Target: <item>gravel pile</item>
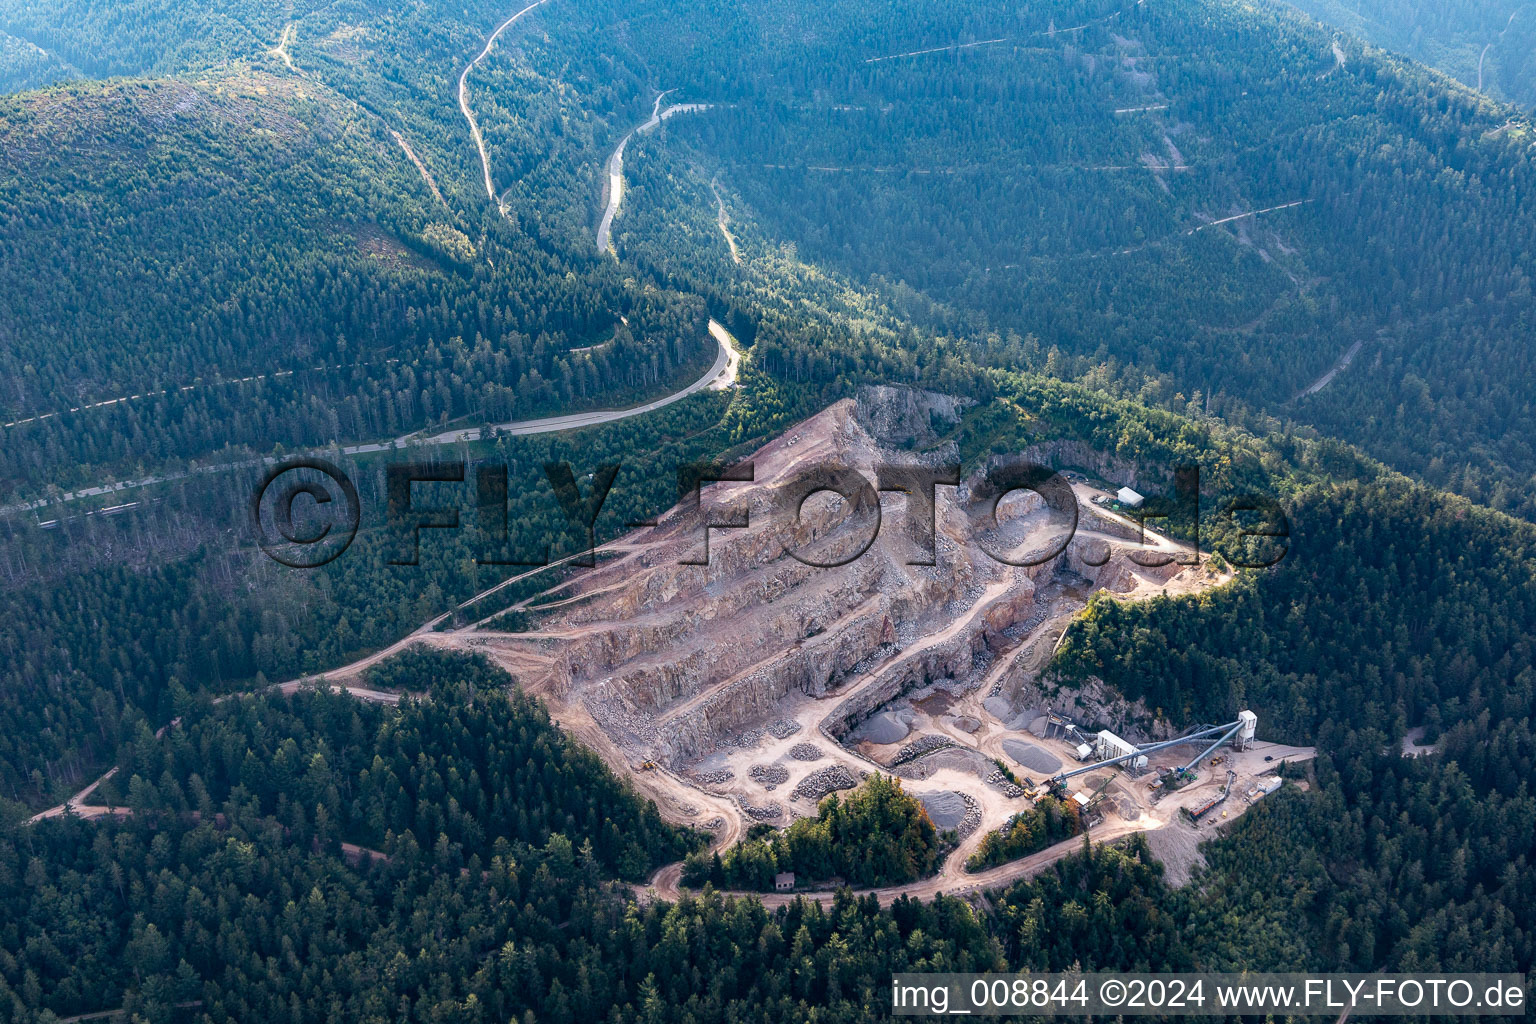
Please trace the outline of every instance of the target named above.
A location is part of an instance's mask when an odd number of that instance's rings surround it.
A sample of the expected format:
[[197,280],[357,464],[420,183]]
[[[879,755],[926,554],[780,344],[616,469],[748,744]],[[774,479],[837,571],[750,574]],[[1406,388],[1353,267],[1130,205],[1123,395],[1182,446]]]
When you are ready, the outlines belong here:
[[956,745],[947,737],[934,734],[927,734],[901,748],[891,762],[892,766],[899,765],[937,750]]
[[759,729],[744,731],[722,741],[729,745],[738,748],[748,748],[756,746],[761,740],[764,731]]
[[788,781],[789,777],[789,770],[781,764],[757,764],[750,767],[749,774],[750,778],[763,784],[766,788],[771,789]]
[[612,736],[644,736],[654,731],[653,721],[650,716],[639,716],[630,711],[620,700],[610,697],[598,699],[590,696],[583,698],[582,702],[596,722]]
[[1038,746],[1014,739],[1004,739],[1001,745],[1006,754],[1021,766],[1033,772],[1040,773],[1053,774],[1061,769],[1062,763],[1055,755]]
[[800,743],[793,746],[789,751],[789,755],[796,760],[806,762],[820,760],[824,756],[822,751],[814,745],[809,743]]
[[857,784],[857,780],[847,768],[840,764],[830,766],[816,771],[802,779],[794,791],[794,796],[817,800],[834,791],[854,788]]
[[767,731],[777,739],[785,739],[799,732],[801,728],[800,723],[786,719],[781,719],[774,722],[767,727]]
[[974,733],[980,729],[981,722],[974,717],[966,715],[954,716],[952,721],[955,727],[967,733]]
[[967,806],[961,793],[949,791],[916,794],[916,799],[921,803],[933,824],[941,830],[955,829],[959,826],[967,810]]
[[957,832],[962,839],[967,837],[973,833],[979,828],[981,821],[981,812],[978,802],[968,794],[960,794],[966,805],[965,813],[956,829]]
[[782,816],[782,807],[774,802],[762,807],[758,807],[748,804],[743,804],[743,810],[748,816],[758,820],[776,820]]
[[859,740],[866,740],[872,743],[882,745],[897,743],[906,737],[910,731],[907,723],[895,713],[887,711],[878,713],[870,717],[854,731],[854,737]]
[[694,773],[690,777],[696,782],[703,785],[719,785],[729,782],[734,779],[734,772],[726,767],[710,771]]
[[724,827],[725,821],[723,817],[715,817],[702,825],[702,828],[712,831],[716,831]]

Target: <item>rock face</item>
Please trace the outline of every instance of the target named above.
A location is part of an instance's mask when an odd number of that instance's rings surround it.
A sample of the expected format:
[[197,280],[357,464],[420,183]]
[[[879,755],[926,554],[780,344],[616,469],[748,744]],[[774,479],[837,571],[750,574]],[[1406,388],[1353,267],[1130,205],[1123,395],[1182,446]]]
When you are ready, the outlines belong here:
[[[485,633],[485,652],[511,666],[526,687],[583,708],[625,755],[674,766],[765,732],[783,741],[805,723],[819,721],[821,732],[838,740],[888,701],[937,681],[970,677],[1011,641],[1009,630],[1037,615],[1040,583],[1068,570],[1095,583],[1119,562],[1098,565],[1093,538],[1076,540],[1059,556],[1021,567],[1000,562],[985,551],[1043,551],[1059,517],[1032,495],[1011,502],[980,528],[960,506],[975,482],[940,491],[931,550],[925,551],[911,521],[914,500],[898,492],[876,493],[877,466],[953,464],[959,460],[939,432],[955,424],[967,400],[901,388],[864,388],[857,399],[839,402],[754,453],[751,483],[710,483],[698,502],[676,506],[657,523],[604,548],[598,566],[525,605],[536,627],[526,634]],[[828,472],[847,497],[812,492],[806,482],[811,471]],[[793,707],[824,700],[826,712],[797,721]],[[745,518],[746,527],[706,528]]]
[[925,448],[937,441],[941,434],[957,424],[964,409],[975,404],[974,400],[903,387],[883,386],[864,386],[858,390],[855,413],[859,424],[865,431],[888,447],[910,448],[915,447]]

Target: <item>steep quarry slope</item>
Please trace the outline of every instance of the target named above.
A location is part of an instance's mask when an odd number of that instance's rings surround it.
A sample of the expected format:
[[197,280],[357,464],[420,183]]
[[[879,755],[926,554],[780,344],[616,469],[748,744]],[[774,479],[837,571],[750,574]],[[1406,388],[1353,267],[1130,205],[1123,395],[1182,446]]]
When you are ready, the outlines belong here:
[[[1010,675],[1039,668],[1063,622],[1101,585],[1125,594],[1161,592],[1178,575],[1176,586],[1210,585],[1220,580],[1202,568],[1142,568],[1125,556],[1140,545],[1132,530],[1079,501],[1077,530],[1065,551],[1036,565],[1016,566],[994,559],[982,546],[1016,560],[1058,548],[1072,522],[1033,493],[1019,490],[1001,501],[995,521],[977,496],[980,475],[938,489],[934,554],[913,530],[912,499],[900,491],[867,492],[853,503],[823,491],[795,508],[809,471],[843,467],[874,484],[879,466],[957,465],[957,452],[937,434],[959,420],[959,400],[905,389],[878,388],[834,405],[752,454],[753,481],[709,483],[696,507],[686,500],[657,522],[611,546],[599,566],[523,604],[534,624],[528,633],[475,632],[473,643],[550,702],[555,716],[628,770],[650,760],[762,821],[811,812],[822,793],[854,784],[858,774],[914,758],[899,742],[876,748],[850,734],[892,702],[939,686],[958,696],[984,686],[995,693]],[[989,760],[923,773],[924,780],[975,790],[991,772]],[[746,526],[710,529],[706,548],[704,523],[746,522]],[[1063,484],[1066,510],[1075,497]],[[1179,549],[1154,539],[1169,554]]]

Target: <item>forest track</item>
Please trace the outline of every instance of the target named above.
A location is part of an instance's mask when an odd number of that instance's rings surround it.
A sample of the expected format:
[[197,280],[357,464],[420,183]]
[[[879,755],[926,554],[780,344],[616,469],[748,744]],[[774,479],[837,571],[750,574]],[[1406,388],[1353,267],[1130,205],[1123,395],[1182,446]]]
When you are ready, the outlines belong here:
[[301,73],[293,61],[287,48],[296,37],[296,25],[292,22],[287,22],[282,30],[279,41],[275,47],[268,51],[269,54],[280,59],[290,71]]
[[710,186],[717,203],[717,225],[727,244],[733,262],[739,265],[742,261],[736,240],[729,229],[730,220],[725,208],[724,202],[718,187],[718,177],[711,180]]
[[[127,808],[85,804],[97,788],[115,775],[119,769],[116,765],[62,803],[26,819],[25,824],[30,824],[69,813],[88,819],[112,815],[122,817],[132,812]],[[336,688],[360,700],[396,706],[403,697],[412,695],[352,686],[337,686]],[[259,690],[229,694],[216,698],[213,703],[218,704],[232,699],[274,693],[290,696],[311,680],[303,679],[269,686]],[[155,738],[160,739],[172,728],[181,725],[179,716],[156,731]]]
[[1294,400],[1316,394],[1328,386],[1337,375],[1348,368],[1363,346],[1364,339],[1355,342],[1342,354],[1332,367],[1295,396]]
[[475,67],[487,58],[501,33],[532,11],[549,0],[536,0],[500,24],[489,35],[481,52],[464,68],[459,77],[457,94],[461,112],[467,121],[481,161],[487,195],[493,204],[498,201],[493,184],[488,153],[480,127],[468,102],[468,77]]
[[391,134],[417,169],[433,195],[444,208],[449,209],[448,204],[439,189],[437,183],[405,137],[398,130],[390,129]]
[[913,57],[945,52],[956,52],[962,50],[1010,42],[1010,37],[999,37],[991,39],[957,44],[952,44],[864,59],[864,64],[870,64]]
[[[1164,827],[1165,822],[1144,816],[1133,822],[1119,821],[1061,841],[1017,860],[975,873],[966,871],[965,864],[989,830],[980,828],[948,855],[939,871],[931,877],[900,885],[850,891],[857,898],[874,895],[883,907],[904,896],[920,900],[931,900],[941,893],[954,896],[995,888],[1035,876],[1059,861],[1081,851],[1089,840],[1102,846],[1127,836]],[[682,863],[678,862],[660,868],[646,884],[632,887],[638,896],[676,902],[685,894],[680,883]],[[741,898],[755,898],[769,909],[790,905],[802,899],[830,908],[836,898],[836,891],[773,893],[728,890],[721,894]]]

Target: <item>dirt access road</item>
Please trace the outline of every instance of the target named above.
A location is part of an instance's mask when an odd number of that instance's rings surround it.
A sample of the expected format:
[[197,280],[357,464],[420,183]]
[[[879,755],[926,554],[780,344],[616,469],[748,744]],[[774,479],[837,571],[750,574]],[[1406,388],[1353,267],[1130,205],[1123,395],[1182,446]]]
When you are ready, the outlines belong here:
[[[903,885],[852,891],[857,898],[874,894],[883,907],[903,896],[928,901],[940,894],[959,896],[982,890],[993,889],[1036,875],[1057,862],[1084,849],[1085,836],[1078,835],[1020,859],[981,872],[969,873],[963,866],[987,831],[980,829],[947,857],[939,872],[932,877]],[[647,884],[633,887],[638,897],[676,902],[685,892],[680,885],[681,863],[674,863],[659,869]],[[1129,835],[1162,827],[1165,822],[1145,819],[1131,823],[1117,819],[1091,830],[1087,837],[1096,843],[1105,844]],[[836,892],[762,893],[731,891],[728,895],[757,898],[768,908],[786,906],[801,898],[829,907],[836,897]]]
[[515,13],[495,28],[487,38],[482,51],[466,65],[459,77],[457,95],[461,112],[468,123],[473,140],[476,146],[482,167],[486,191],[489,199],[495,204],[496,199],[488,153],[480,127],[469,104],[468,93],[468,77],[475,67],[488,57],[498,37],[507,29],[530,12],[548,2],[548,0],[537,0]]
[[596,233],[597,247],[600,252],[608,252],[611,248],[611,226],[620,206],[623,190],[623,153],[628,143],[634,136],[653,130],[663,121],[678,114],[709,110],[710,104],[679,104],[662,109],[661,102],[671,89],[658,94],[655,100],[651,117],[624,135],[605,164],[604,211]]

